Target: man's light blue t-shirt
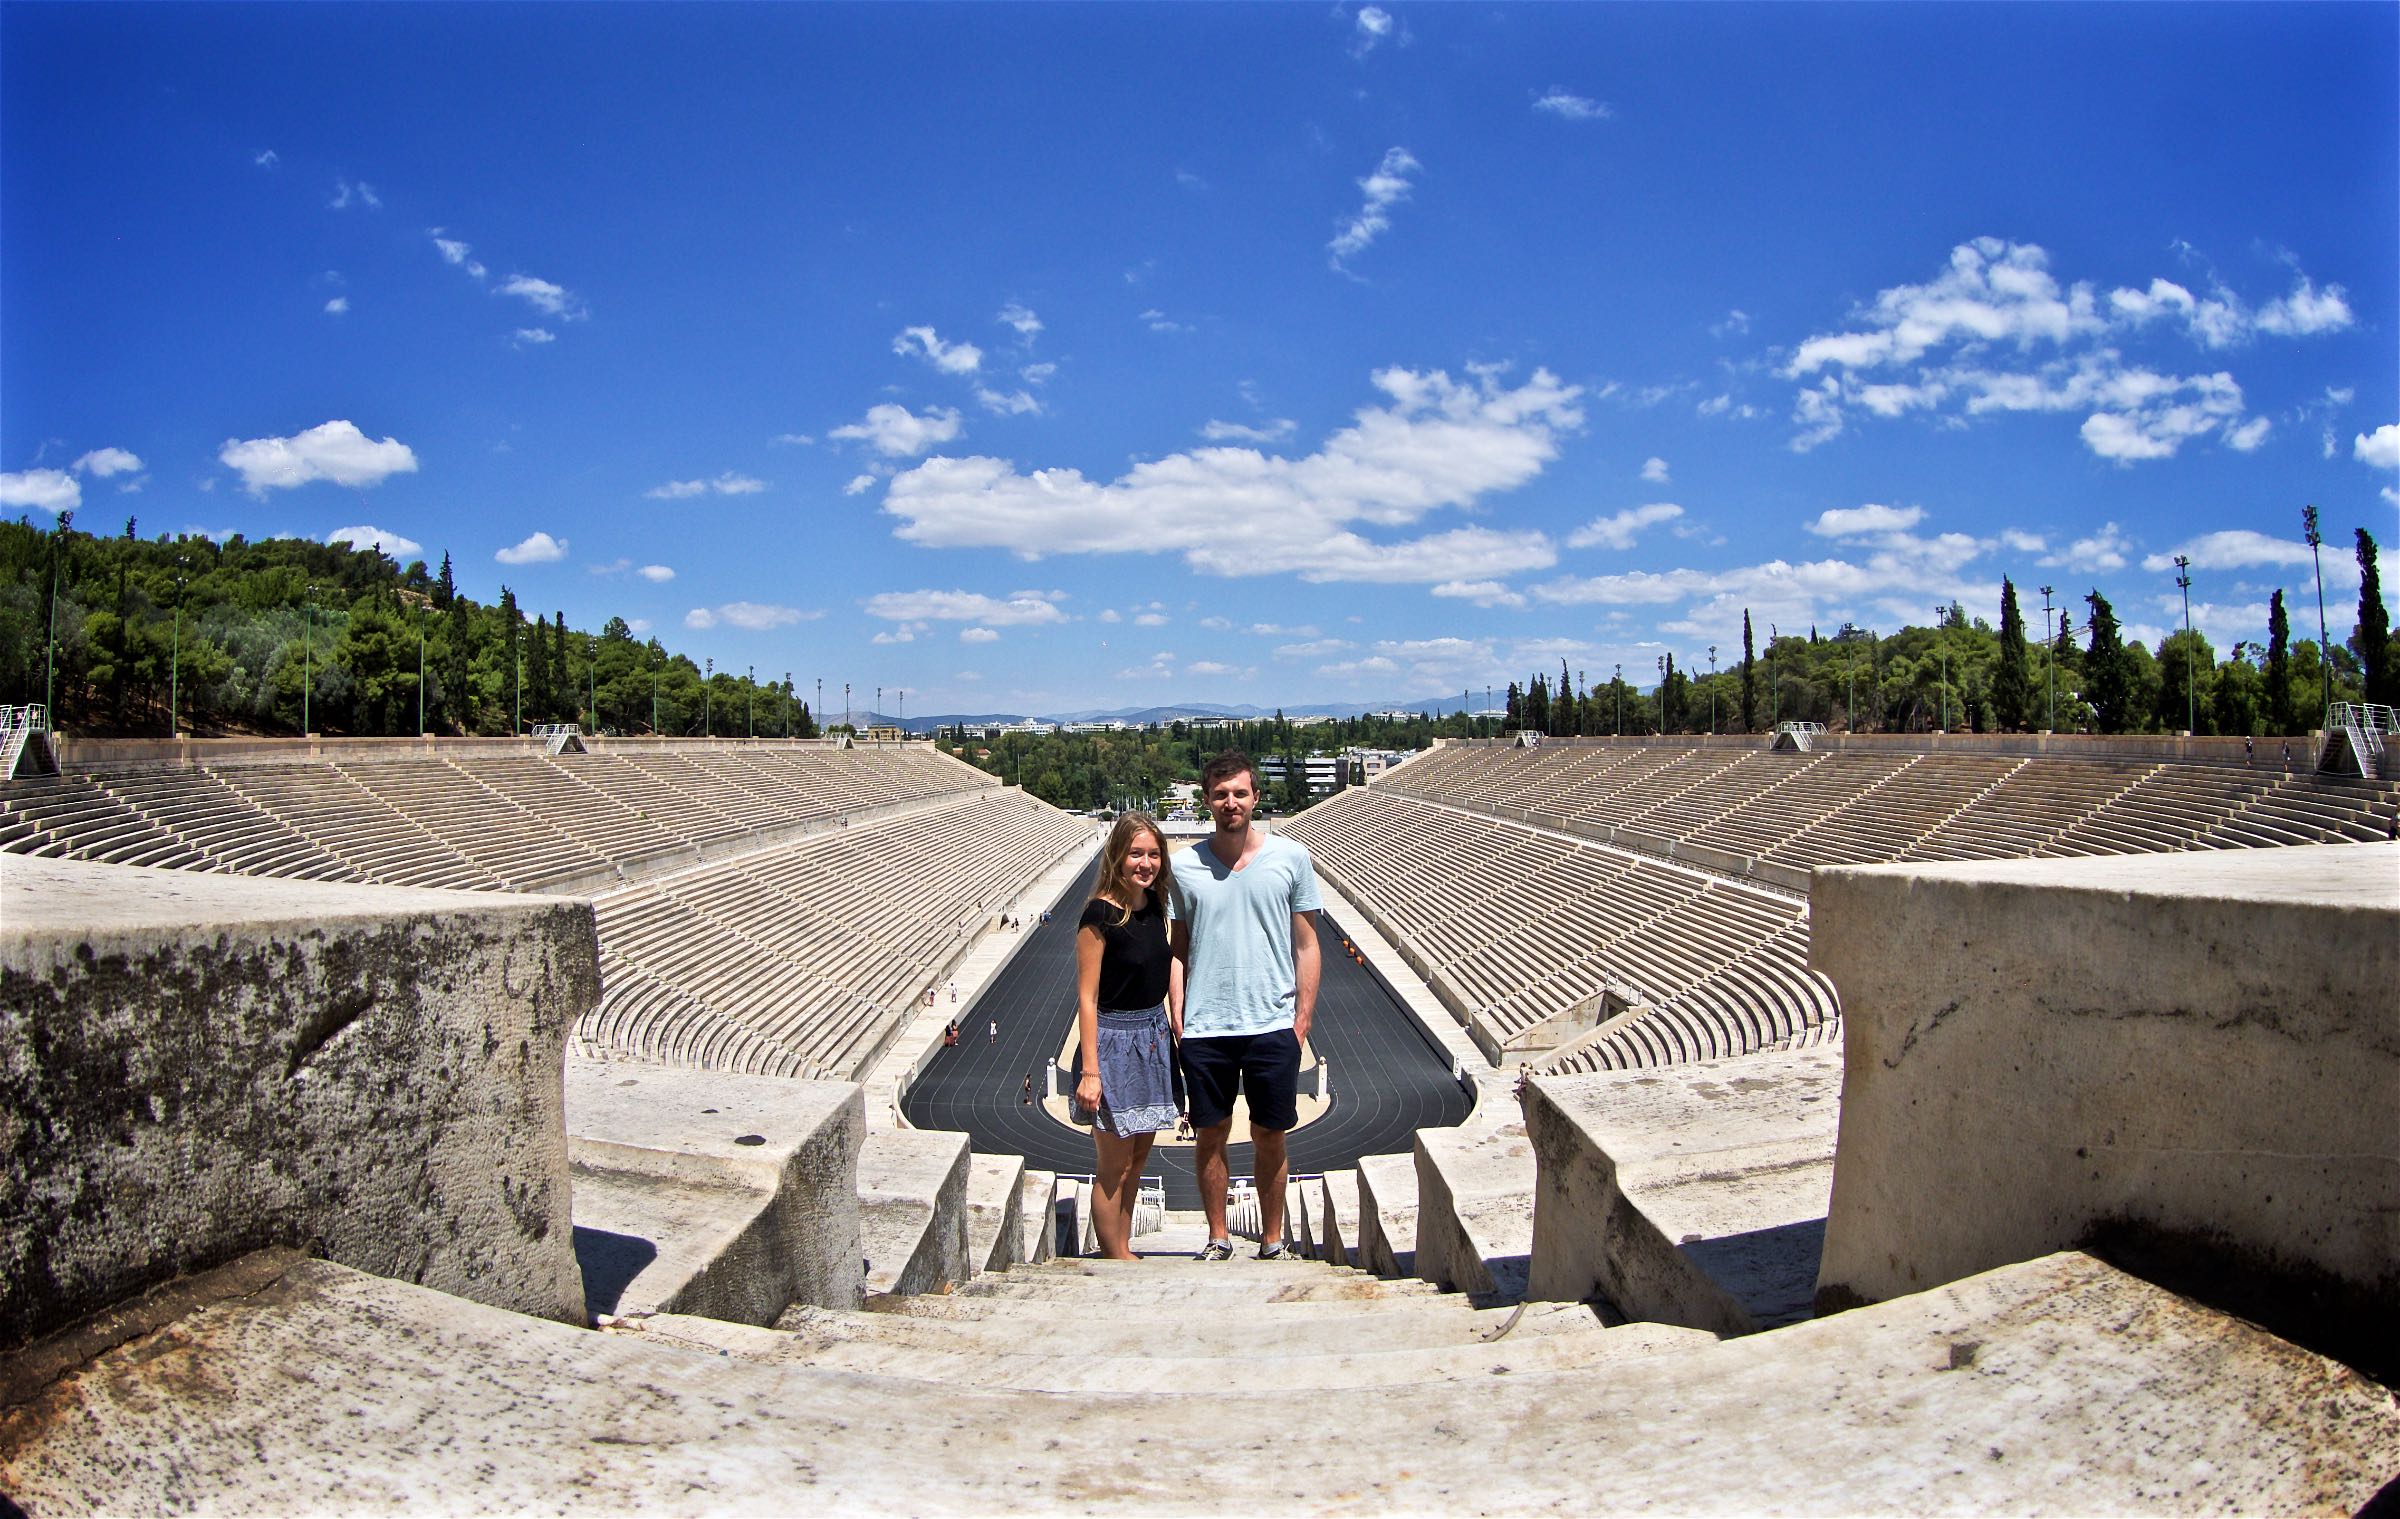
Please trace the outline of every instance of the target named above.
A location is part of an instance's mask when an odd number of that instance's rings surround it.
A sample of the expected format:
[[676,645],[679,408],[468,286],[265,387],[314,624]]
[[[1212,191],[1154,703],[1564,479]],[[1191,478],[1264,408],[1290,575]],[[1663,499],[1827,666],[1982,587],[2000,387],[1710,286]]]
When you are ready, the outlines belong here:
[[1296,969],[1291,920],[1294,913],[1318,910],[1322,904],[1311,858],[1303,845],[1275,835],[1263,835],[1261,848],[1238,873],[1218,861],[1207,839],[1175,858],[1169,908],[1173,919],[1188,925],[1190,947],[1185,976],[1183,1033],[1188,1038],[1260,1033],[1293,1026],[1296,1007]]

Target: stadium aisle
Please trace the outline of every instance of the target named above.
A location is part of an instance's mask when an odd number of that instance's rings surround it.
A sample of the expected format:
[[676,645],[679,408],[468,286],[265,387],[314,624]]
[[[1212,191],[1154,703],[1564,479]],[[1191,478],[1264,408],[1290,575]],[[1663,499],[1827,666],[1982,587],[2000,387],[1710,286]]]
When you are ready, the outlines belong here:
[[[1020,1100],[1027,1075],[1041,1092],[1045,1065],[1056,1053],[1074,1017],[1074,929],[1097,875],[1096,862],[1055,906],[1050,923],[1028,923],[1029,942],[973,1003],[961,1006],[959,1047],[936,1052],[903,1104],[909,1122],[919,1127],[966,1131],[980,1152],[1022,1154],[1034,1167],[1081,1175],[1090,1172],[1094,1154],[1087,1131],[1064,1126]],[[1291,1166],[1296,1174],[1348,1167],[1361,1155],[1408,1151],[1416,1129],[1457,1124],[1469,1110],[1468,1096],[1451,1075],[1448,1056],[1435,1046],[1374,974],[1342,953],[1339,923],[1322,913],[1318,922],[1325,967],[1311,1043],[1331,1070],[1334,1094],[1329,1112],[1291,1135]],[[1155,1148],[1147,1171],[1165,1178],[1170,1209],[1199,1207],[1189,1148]],[[1228,1164],[1236,1177],[1251,1172],[1251,1146],[1231,1145]]]

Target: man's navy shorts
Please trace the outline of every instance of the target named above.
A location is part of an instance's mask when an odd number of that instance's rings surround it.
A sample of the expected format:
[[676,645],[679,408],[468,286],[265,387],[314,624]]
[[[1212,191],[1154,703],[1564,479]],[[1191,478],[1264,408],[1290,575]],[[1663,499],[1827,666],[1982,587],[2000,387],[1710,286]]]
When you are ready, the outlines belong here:
[[1251,1127],[1275,1131],[1289,1130],[1296,1125],[1301,1046],[1294,1031],[1288,1027],[1254,1034],[1185,1038],[1180,1045],[1192,1125],[1197,1129],[1213,1128],[1230,1120],[1237,1091],[1247,1099]]

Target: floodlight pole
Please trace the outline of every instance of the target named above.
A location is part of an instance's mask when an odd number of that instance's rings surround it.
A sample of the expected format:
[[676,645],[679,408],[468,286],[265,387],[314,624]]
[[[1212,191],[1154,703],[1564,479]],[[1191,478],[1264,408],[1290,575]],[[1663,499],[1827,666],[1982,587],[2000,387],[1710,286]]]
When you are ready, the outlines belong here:
[[2187,555],[2178,554],[2173,558],[2178,571],[2177,582],[2182,593],[2186,637],[2187,641],[2184,656],[2187,668],[2187,734],[2196,733],[2196,674],[2194,668],[2194,651],[2191,636],[2189,590],[2192,583],[2188,571],[2190,561]]
[[1714,681],[1717,670],[1717,646],[1711,644],[1709,648],[1710,670],[1710,720],[1711,724],[1710,732],[1713,737],[1716,733],[1715,705],[1716,689]]
[[1937,641],[1940,645],[1941,667],[1941,684],[1937,692],[1940,731],[1946,735],[1947,731],[1946,697],[1947,693],[1947,650],[1946,641],[1940,640],[1940,631],[1945,625],[1946,609],[1938,605],[1935,609],[1936,619],[1935,627]]
[[713,739],[713,656],[705,657],[704,688],[704,736]]
[[521,618],[511,628],[512,646],[513,701],[512,727],[512,738],[522,735],[522,679]]
[[173,738],[177,732],[177,714],[179,699],[179,664],[180,620],[185,593],[186,577],[179,573],[176,579],[177,597],[171,655],[170,712],[169,738]]
[[1614,676],[1612,683],[1616,712],[1615,722],[1616,736],[1622,737],[1622,698],[1623,694],[1622,671],[1622,663],[1617,663],[1614,667]]
[[2047,706],[2048,716],[2046,726],[2048,731],[2055,733],[2055,646],[2051,632],[2052,600],[2053,587],[2046,585],[2040,588],[2045,600],[2045,663]]
[[418,627],[420,651],[420,663],[418,693],[418,735],[421,739],[425,734],[426,642],[424,630],[421,622]]
[[2312,551],[2320,616],[2320,662],[2321,710],[2329,710],[2330,653],[2328,645],[2323,596],[2321,558],[2319,554],[2321,539],[2317,509],[2312,504],[2304,507],[2303,517],[2305,538]]
[[311,702],[313,682],[313,616],[316,586],[311,581],[307,588],[308,599],[305,610],[304,633],[304,683],[303,738],[311,731]]
[[746,689],[746,738],[755,738],[754,718],[755,698],[755,666],[753,662],[748,668],[748,677]]

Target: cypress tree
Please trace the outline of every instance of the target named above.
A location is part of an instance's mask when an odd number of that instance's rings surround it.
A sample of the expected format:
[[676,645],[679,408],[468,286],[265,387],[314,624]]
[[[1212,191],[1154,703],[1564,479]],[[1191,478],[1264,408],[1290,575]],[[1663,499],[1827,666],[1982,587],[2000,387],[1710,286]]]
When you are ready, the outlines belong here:
[[1750,612],[1746,607],[1743,614],[1743,651],[1740,686],[1740,706],[1744,732],[1755,732],[1756,689],[1754,637]]
[[2028,728],[2033,696],[2024,621],[2013,582],[2004,576],[2001,604],[1999,662],[1992,689],[1992,700],[1997,721],[2004,730],[2019,731]]
[[2090,611],[2085,696],[2094,709],[2097,726],[2103,734],[2127,732],[2134,720],[2133,678],[2112,606],[2096,588],[2086,596]]
[[2351,642],[2364,673],[2364,700],[2370,703],[2394,704],[2395,686],[2389,618],[2380,589],[2377,544],[2366,528],[2356,529],[2356,550],[2361,579],[2357,626]]
[[2271,596],[2269,625],[2270,637],[2266,674],[2268,717],[2272,732],[2277,735],[2289,735],[2297,730],[2297,715],[2293,706],[2293,688],[2289,641],[2289,627],[2283,591],[2277,588]]

